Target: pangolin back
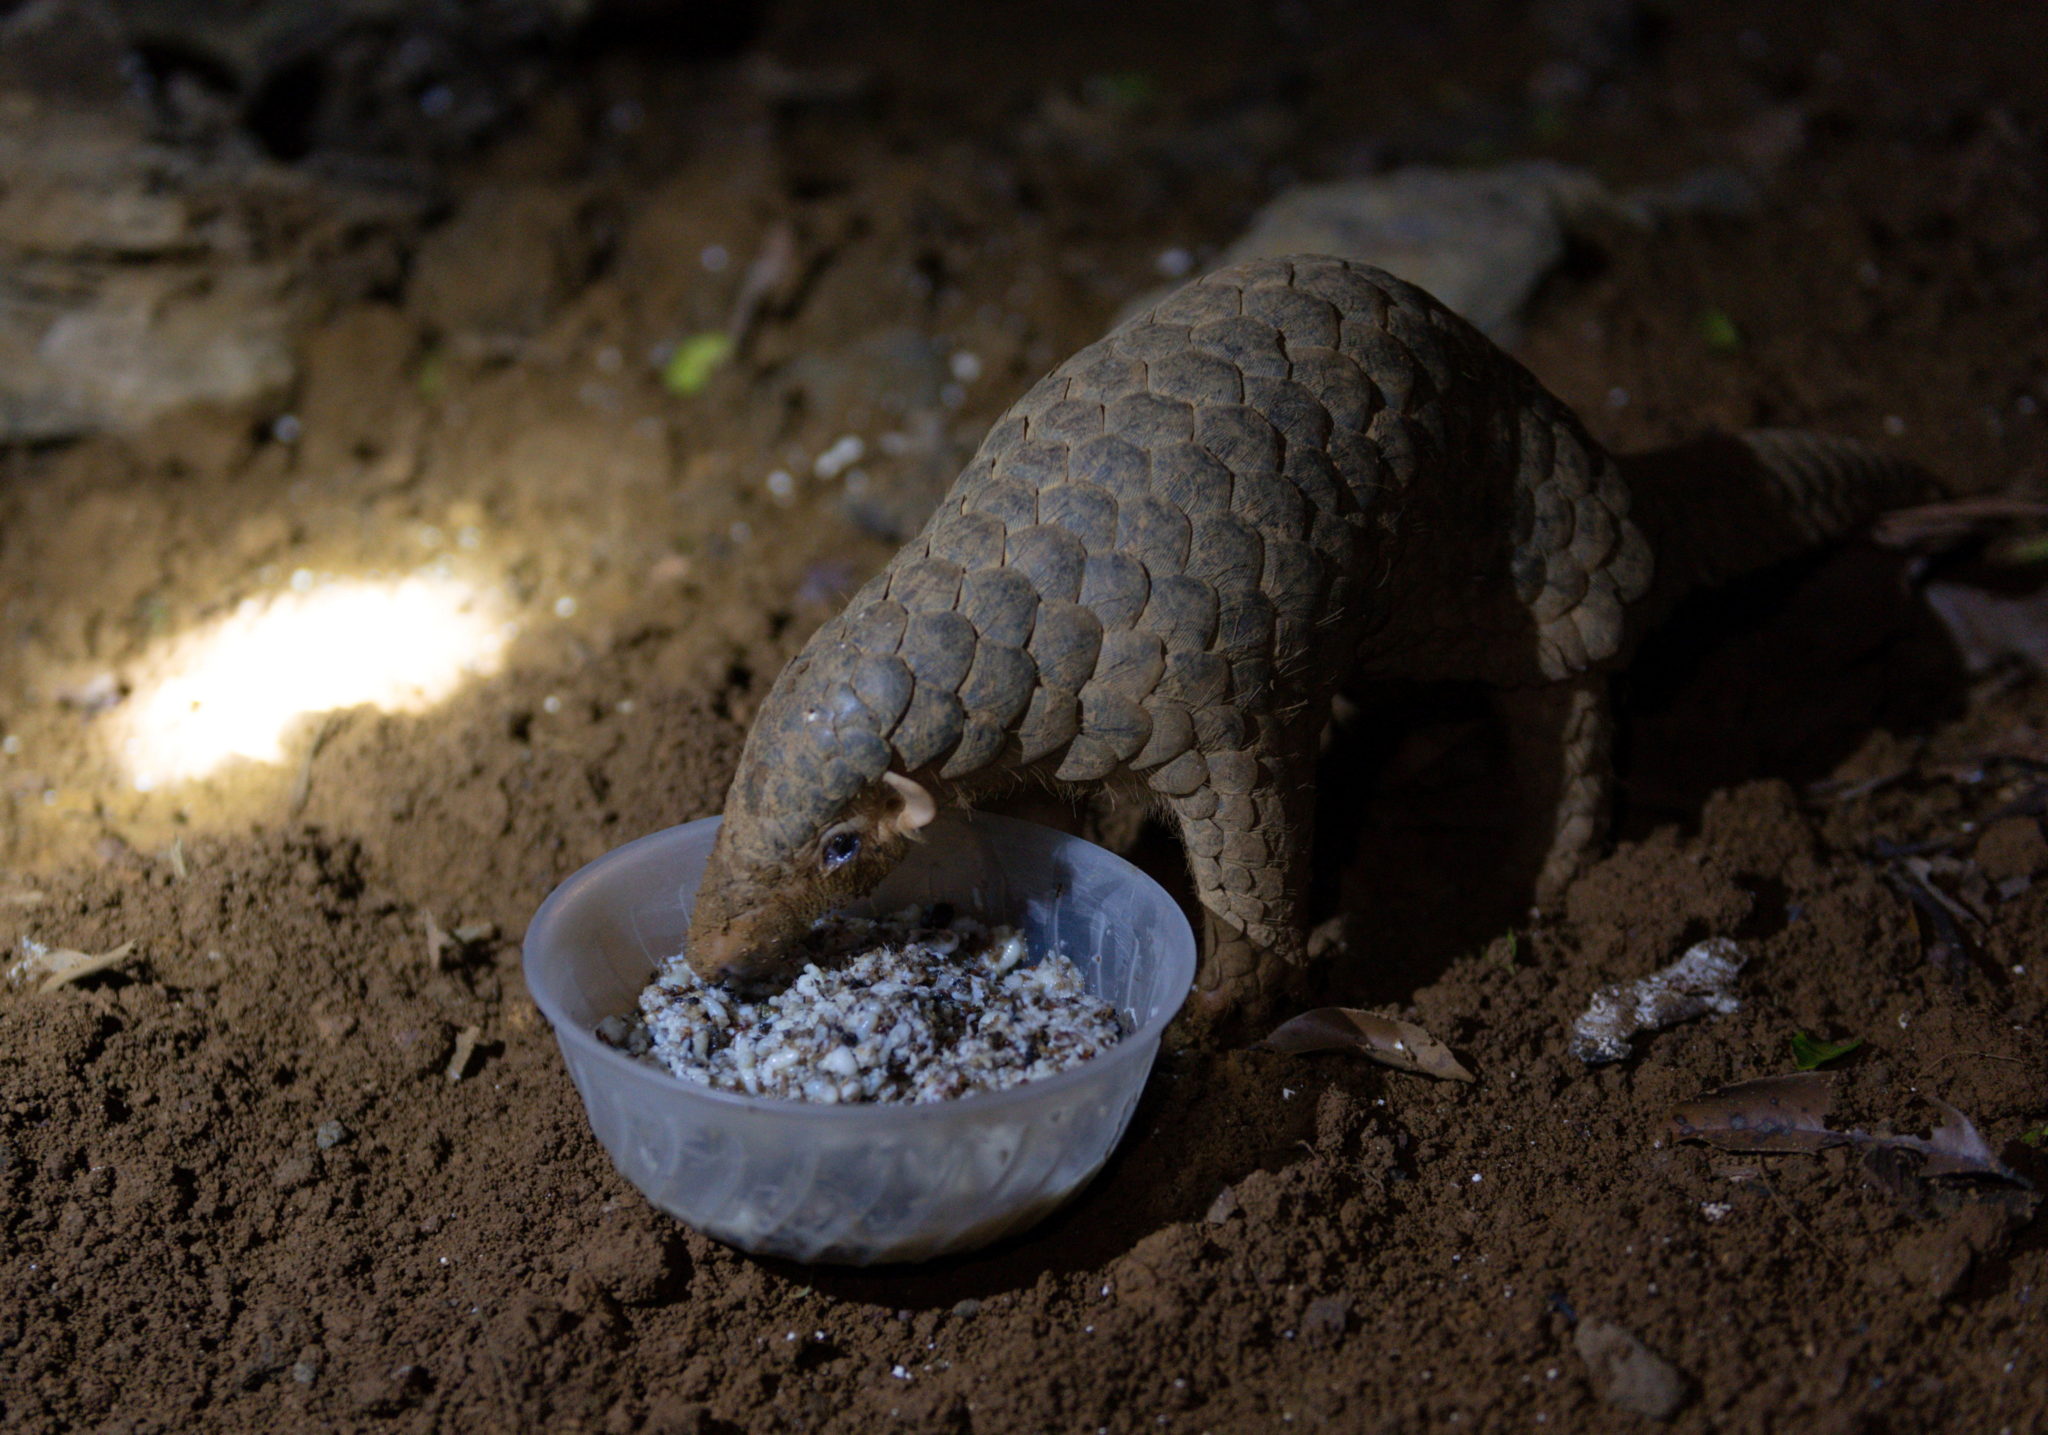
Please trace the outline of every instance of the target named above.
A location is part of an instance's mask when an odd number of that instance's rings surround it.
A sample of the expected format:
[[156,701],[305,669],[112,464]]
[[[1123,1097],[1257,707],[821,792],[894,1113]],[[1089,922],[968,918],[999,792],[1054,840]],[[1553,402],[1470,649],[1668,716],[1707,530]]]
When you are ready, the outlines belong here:
[[[1507,686],[1584,681],[1633,639],[1630,609],[1652,587],[1652,553],[1618,466],[1521,366],[1427,294],[1380,270],[1330,257],[1300,257],[1232,265],[1188,285],[1063,362],[1002,416],[922,531],[817,634],[769,695],[734,786],[761,824],[813,828],[886,767],[963,802],[1024,772],[1065,784],[1149,791],[1178,820],[1210,931],[1202,984],[1219,1006],[1266,989],[1299,956],[1314,738],[1337,686],[1378,677],[1480,679]],[[1836,448],[1779,437],[1745,449],[1779,484],[1804,539],[1841,527],[1888,495],[1883,483],[1858,487]],[[1739,515],[1726,515],[1731,541],[1708,543],[1719,517],[1700,515],[1704,552],[1673,571],[1713,577],[1745,546]],[[1698,487],[1656,481],[1655,531],[1684,541]],[[1580,702],[1562,731],[1590,733],[1605,711]]]

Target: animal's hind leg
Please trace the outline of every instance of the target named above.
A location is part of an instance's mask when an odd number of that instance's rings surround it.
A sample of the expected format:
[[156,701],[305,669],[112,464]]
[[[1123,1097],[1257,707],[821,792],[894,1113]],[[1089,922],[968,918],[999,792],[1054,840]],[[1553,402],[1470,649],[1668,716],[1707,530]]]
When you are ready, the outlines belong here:
[[1517,823],[1516,878],[1530,881],[1537,908],[1553,909],[1606,837],[1611,795],[1611,715],[1605,675],[1590,674],[1539,687],[1496,693],[1496,703],[1506,725]]

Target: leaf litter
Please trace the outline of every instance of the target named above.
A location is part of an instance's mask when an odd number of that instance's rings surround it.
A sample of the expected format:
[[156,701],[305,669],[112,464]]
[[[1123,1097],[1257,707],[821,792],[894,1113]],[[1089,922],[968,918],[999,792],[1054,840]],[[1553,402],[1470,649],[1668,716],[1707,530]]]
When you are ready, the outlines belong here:
[[1335,1050],[1348,1051],[1396,1069],[1468,1084],[1477,1078],[1457,1060],[1448,1047],[1417,1024],[1363,1010],[1333,1006],[1310,1010],[1285,1021],[1254,1047],[1289,1055]]
[[46,995],[91,976],[116,968],[133,954],[137,942],[131,939],[103,953],[93,954],[67,948],[51,948],[30,951],[29,956],[9,972],[17,980],[26,980],[39,974],[41,978],[36,988],[38,995]]
[[1918,1173],[1924,1178],[1951,1176],[1989,1177],[2025,1186],[2027,1182],[2000,1161],[1967,1116],[1938,1098],[1926,1097],[1944,1118],[1927,1136],[1875,1133],[1859,1129],[1838,1129],[1828,1124],[1834,1085],[1833,1076],[1813,1070],[1754,1079],[1718,1089],[1677,1106],[1671,1122],[1678,1140],[1696,1140],[1726,1151],[1760,1153],[1813,1153],[1846,1144],[1872,1150],[1915,1153],[1923,1158]]
[[1799,1030],[1792,1035],[1791,1044],[1795,1066],[1801,1071],[1811,1071],[1820,1066],[1848,1055],[1864,1045],[1865,1038],[1855,1037],[1836,1042],[1821,1041]]
[[2048,508],[2037,500],[1983,496],[1888,513],[1875,527],[1874,536],[1883,545],[1918,553],[1927,575],[1920,589],[1924,603],[1942,625],[1967,671],[1979,675],[2011,662],[2035,671],[2048,671],[2048,584],[2042,581],[2042,562],[2048,558],[2048,538],[2038,527]]

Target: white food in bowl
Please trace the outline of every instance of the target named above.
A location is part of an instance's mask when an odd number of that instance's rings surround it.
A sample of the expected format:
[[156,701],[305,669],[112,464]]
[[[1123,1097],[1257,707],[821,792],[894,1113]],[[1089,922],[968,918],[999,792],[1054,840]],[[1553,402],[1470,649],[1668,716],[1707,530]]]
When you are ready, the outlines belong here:
[[837,913],[821,919],[804,940],[800,974],[780,991],[739,993],[700,978],[680,955],[669,958],[639,997],[637,1014],[599,1024],[599,1038],[660,1063],[680,1079],[750,1095],[828,1103],[938,1101],[1041,1079],[1096,1057],[1122,1036],[1116,1011],[1087,990],[1081,971],[1063,951],[1035,953],[1016,928],[989,925],[941,905],[913,905],[878,919]]

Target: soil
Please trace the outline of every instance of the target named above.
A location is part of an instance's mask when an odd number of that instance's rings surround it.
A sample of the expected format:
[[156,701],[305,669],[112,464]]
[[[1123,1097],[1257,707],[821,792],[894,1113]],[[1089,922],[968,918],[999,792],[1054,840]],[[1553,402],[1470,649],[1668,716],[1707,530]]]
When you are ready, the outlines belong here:
[[[1394,694],[1343,730],[1325,772],[1327,996],[1418,1020],[1479,1075],[1451,1085],[1337,1056],[1177,1050],[1162,1059],[1126,1145],[1084,1196],[1039,1229],[982,1254],[902,1270],[804,1268],[741,1256],[657,1214],[609,1166],[519,976],[519,933],[555,882],[617,843],[717,809],[753,704],[806,634],[889,555],[1000,409],[1184,252],[1199,265],[1281,186],[1398,164],[1555,156],[1625,189],[1730,166],[1757,199],[1584,234],[1529,316],[1521,356],[1617,448],[1759,423],[1823,426],[1915,455],[1964,491],[2039,492],[2048,478],[2048,119],[2038,87],[2048,14],[2035,5],[1448,3],[1408,6],[770,5],[712,54],[622,23],[564,52],[491,137],[433,161],[424,200],[376,223],[321,224],[321,153],[264,162],[305,182],[247,191],[300,217],[250,228],[305,315],[295,384],[273,404],[180,412],[143,431],[8,449],[0,497],[1,940],[127,956],[55,991],[0,991],[0,1424],[13,1431],[1637,1429],[1629,1337],[1677,1368],[1675,1430],[2029,1430],[2048,1422],[2048,1242],[2023,1185],[1942,1179],[1852,1150],[1749,1156],[1673,1139],[1671,1108],[1718,1085],[1793,1069],[1793,1034],[1864,1041],[1836,1069],[1838,1123],[1924,1133],[1951,1103],[2021,1179],[2047,1181],[2048,989],[2048,684],[2020,667],[1964,672],[1894,554],[1856,543],[1695,601],[1624,683],[1618,844],[1543,919],[1498,871],[1517,816],[1499,801],[1501,742],[1483,699],[1457,690]],[[427,711],[309,718],[285,761],[138,792],[109,736],[156,643],[309,574],[410,571],[440,558],[489,584],[517,629],[506,665]],[[1598,986],[1647,974],[1709,935],[1742,947],[1741,1010],[1642,1038],[1632,1059],[1591,1070],[1568,1054],[1570,1024]],[[740,350],[695,394],[663,385],[668,345],[726,323],[751,262],[783,253]],[[865,456],[828,479],[814,461],[848,434]]]

